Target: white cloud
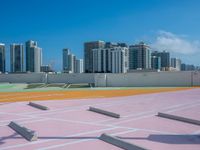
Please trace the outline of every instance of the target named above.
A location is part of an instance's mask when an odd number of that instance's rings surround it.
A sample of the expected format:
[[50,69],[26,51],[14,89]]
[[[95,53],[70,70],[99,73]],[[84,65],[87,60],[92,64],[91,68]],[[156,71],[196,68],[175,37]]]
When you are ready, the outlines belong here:
[[159,31],[157,36],[155,42],[151,45],[153,49],[160,50],[166,50],[172,52],[186,55],[189,54],[194,54],[200,52],[200,42],[198,41],[190,41],[185,38],[185,36],[182,36],[174,34],[170,32],[163,31]]

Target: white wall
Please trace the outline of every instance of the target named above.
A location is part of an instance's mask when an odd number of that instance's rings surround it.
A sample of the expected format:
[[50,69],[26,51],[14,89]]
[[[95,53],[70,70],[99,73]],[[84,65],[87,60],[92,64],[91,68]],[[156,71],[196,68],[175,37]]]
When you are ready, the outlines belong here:
[[40,83],[45,82],[45,74],[41,73],[29,73],[27,74],[0,74],[0,82],[4,82],[17,83]]
[[105,86],[112,87],[143,87],[158,86],[162,87],[171,86],[200,86],[200,72],[194,72],[186,71],[184,72],[145,72],[147,73],[142,72],[138,73],[114,74],[60,74],[50,74],[40,73],[18,74],[0,74],[0,83],[2,82],[19,83],[95,83],[95,86],[100,87],[107,87]]
[[195,86],[200,86],[200,72],[192,72],[192,78],[193,82],[192,85]]
[[47,82],[50,83],[92,83],[96,82],[94,80],[94,74],[87,74],[81,73],[83,74],[49,74],[48,77]]
[[107,82],[107,75],[105,74],[95,74],[95,86],[100,87],[106,87],[107,85],[106,86]]
[[107,74],[107,81],[106,85],[109,87],[129,87],[134,86],[138,87],[149,86],[172,86],[190,86],[192,85],[191,76],[191,72],[148,72],[144,73],[135,73],[117,74]]

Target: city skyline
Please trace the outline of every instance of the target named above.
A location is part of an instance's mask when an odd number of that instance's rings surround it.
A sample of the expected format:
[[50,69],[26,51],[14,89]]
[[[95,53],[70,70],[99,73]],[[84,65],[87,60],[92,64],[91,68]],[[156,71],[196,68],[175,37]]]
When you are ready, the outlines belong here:
[[[157,50],[152,49],[147,43],[141,42],[130,45],[126,43],[118,43],[107,41],[88,41],[84,43],[84,54],[83,59],[79,59],[76,55],[72,54],[70,48],[63,48],[61,53],[62,57],[62,70],[55,70],[53,61],[52,64],[45,64],[42,62],[43,58],[42,52],[42,48],[38,47],[37,41],[29,40],[25,42],[25,47],[23,44],[18,44],[14,43],[10,44],[10,68],[5,67],[5,44],[1,43],[0,52],[1,70],[4,69],[3,73],[6,72],[11,72],[15,73],[24,72],[52,72],[77,73],[122,73],[131,72],[135,70],[158,71],[184,71],[199,70],[199,66],[182,61],[179,56],[171,57],[171,53],[167,51]],[[26,51],[24,53],[24,46]]]
[[[7,50],[8,50],[11,43],[23,43],[28,39],[30,39],[38,41],[43,49],[44,54],[48,54],[43,57],[44,64],[50,64],[53,60],[56,64],[55,69],[60,71],[62,67],[62,55],[60,55],[60,51],[64,46],[70,48],[78,58],[83,58],[83,43],[86,41],[93,41],[100,40],[120,42],[124,42],[130,45],[142,41],[157,49],[170,51],[173,57],[179,56],[185,63],[199,65],[200,49],[199,39],[200,39],[199,32],[196,31],[200,25],[199,21],[200,15],[198,7],[200,4],[199,0],[186,1],[170,0],[166,1],[152,0],[149,1],[143,0],[138,1],[134,0],[121,0],[117,3],[113,0],[107,1],[103,0],[100,4],[99,1],[92,0],[80,1],[69,1],[59,0],[58,2],[45,0],[41,2],[38,0],[30,1],[31,5],[17,1],[6,0],[1,2],[2,10],[2,14],[1,18],[3,22],[0,26],[0,43],[5,43]],[[35,8],[40,11],[29,11],[30,7]],[[7,60],[10,55],[8,51],[7,51],[6,56]],[[7,68],[10,66],[9,61],[6,64]]]

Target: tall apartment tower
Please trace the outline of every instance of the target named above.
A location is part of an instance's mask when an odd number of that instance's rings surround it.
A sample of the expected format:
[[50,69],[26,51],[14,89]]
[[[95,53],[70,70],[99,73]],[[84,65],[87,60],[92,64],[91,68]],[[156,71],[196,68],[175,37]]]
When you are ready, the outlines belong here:
[[11,72],[23,72],[24,70],[24,49],[22,44],[14,44],[10,45],[10,64]]
[[98,73],[126,73],[128,69],[128,48],[126,47],[114,47],[110,48],[103,48],[93,49],[93,71],[91,72]]
[[176,58],[171,58],[170,66],[174,68],[176,68]]
[[103,48],[105,47],[105,42],[103,41],[94,41],[92,42],[88,42],[84,43],[84,69],[86,73],[92,73],[93,71],[93,54],[92,50],[94,49]]
[[125,73],[127,72],[129,68],[128,65],[129,65],[128,60],[129,62],[128,58],[129,52],[128,53],[128,48],[124,47],[119,47],[115,48],[115,49],[111,51],[111,72],[114,73]]
[[37,73],[40,72],[42,61],[42,49],[37,46],[37,42],[30,40],[26,42],[26,71],[35,72]]
[[151,68],[155,70],[160,70],[161,68],[161,58],[158,56],[152,56],[151,59]]
[[129,68],[130,70],[143,69],[151,69],[151,51],[150,47],[142,42],[139,42],[141,43],[135,45],[131,45],[129,48]]
[[69,49],[65,48],[67,49],[63,49],[63,72],[68,73],[74,73],[75,69],[75,61],[76,57],[72,54],[71,54]]
[[95,73],[111,73],[111,52],[112,48],[97,48],[99,49],[95,49],[91,50],[93,51],[93,68],[92,72]]
[[160,57],[161,59],[161,70],[166,71],[168,71],[170,67],[170,53],[166,51],[161,52],[155,51],[152,53],[152,56]]
[[5,73],[5,44],[0,43],[0,72]]
[[69,58],[68,57],[70,53],[70,50],[66,48],[67,49],[63,49],[63,71],[69,70],[69,59],[68,61]]
[[83,59],[76,59],[76,69],[75,73],[83,73],[84,69],[83,71]]

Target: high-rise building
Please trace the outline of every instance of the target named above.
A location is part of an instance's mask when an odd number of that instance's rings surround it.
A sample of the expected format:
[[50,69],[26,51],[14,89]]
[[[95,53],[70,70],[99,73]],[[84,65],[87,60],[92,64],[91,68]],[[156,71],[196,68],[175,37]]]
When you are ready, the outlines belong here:
[[42,61],[42,49],[37,46],[37,42],[30,40],[31,41],[27,41],[26,44],[26,71],[35,72],[40,72]]
[[114,73],[126,73],[128,71],[129,67],[129,51],[127,47],[115,47],[117,48],[113,48],[115,49],[111,51],[111,72]]
[[93,49],[93,71],[91,72],[100,73],[123,73],[127,72],[128,68],[128,48],[126,47],[113,47],[111,48],[103,48]]
[[77,66],[76,61],[77,60],[75,55],[71,54],[70,50],[68,49],[63,49],[63,72],[68,73],[76,73],[76,64]]
[[63,70],[64,72],[69,70],[69,57],[68,59],[70,52],[70,50],[66,48],[67,49],[63,49]]
[[103,41],[95,41],[91,42],[88,42],[84,43],[84,69],[86,73],[90,73],[93,72],[93,54],[92,50],[94,49],[103,48],[105,47],[105,42]]
[[84,69],[83,71],[83,59],[76,59],[76,69],[75,73],[83,73]]
[[10,66],[11,70],[9,71],[14,72],[23,72],[24,70],[24,48],[22,44],[11,44],[10,47]]
[[0,43],[0,72],[4,73],[5,71],[5,44]]
[[176,68],[176,58],[171,58],[171,62],[170,66],[174,68]]
[[181,71],[181,59],[177,59],[176,62],[176,67],[177,71]]
[[152,53],[152,56],[156,56],[161,58],[161,70],[166,71],[168,71],[170,67],[170,53],[166,51],[161,52],[155,51]]
[[160,70],[161,68],[161,58],[158,56],[152,56],[151,59],[151,68],[155,70]]
[[177,58],[171,58],[171,67],[175,68],[177,72],[178,71],[181,71],[181,60]]
[[131,45],[129,48],[129,68],[130,70],[143,69],[151,69],[151,51],[150,47],[142,42],[139,42],[141,43],[135,45]]
[[92,72],[95,73],[110,73],[111,71],[111,51],[114,49],[112,48],[99,48],[97,49],[93,49],[93,68]]
[[182,63],[181,66],[181,71],[190,71],[199,70],[199,67],[196,67],[193,65]]
[[194,71],[195,70],[195,66],[193,65],[186,65],[186,70],[189,71]]
[[186,64],[182,63],[181,66],[181,71],[186,71]]
[[77,58],[75,57],[77,56],[73,55],[73,73],[76,73],[77,68],[76,63]]

